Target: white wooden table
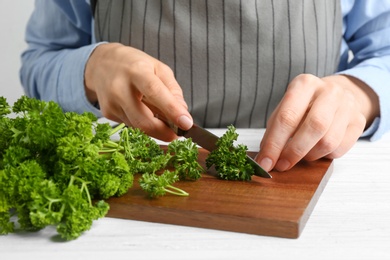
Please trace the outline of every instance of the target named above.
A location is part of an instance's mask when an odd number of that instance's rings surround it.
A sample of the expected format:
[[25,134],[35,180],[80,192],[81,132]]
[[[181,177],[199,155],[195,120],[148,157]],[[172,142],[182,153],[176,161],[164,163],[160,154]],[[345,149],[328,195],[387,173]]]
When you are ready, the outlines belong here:
[[[299,239],[287,239],[188,227],[109,218],[96,221],[91,229],[76,240],[65,243],[59,239],[54,228],[50,227],[35,233],[22,232],[0,237],[0,259],[73,259],[206,259],[345,259],[390,259],[390,133],[377,142],[361,140],[343,157],[334,161],[333,173],[310,217]],[[258,145],[264,130],[238,129],[240,143],[244,143],[253,151],[258,150]],[[217,135],[223,134],[225,130],[214,130]]]

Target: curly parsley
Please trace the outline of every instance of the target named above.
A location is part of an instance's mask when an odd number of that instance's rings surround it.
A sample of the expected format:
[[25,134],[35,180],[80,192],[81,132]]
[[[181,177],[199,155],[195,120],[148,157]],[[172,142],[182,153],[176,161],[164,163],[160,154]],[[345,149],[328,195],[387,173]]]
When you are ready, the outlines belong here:
[[254,168],[250,165],[246,159],[246,155],[247,147],[243,145],[234,146],[234,141],[237,141],[238,135],[234,126],[229,126],[228,129],[220,139],[216,142],[217,149],[211,152],[206,159],[206,167],[209,169],[214,165],[217,172],[219,178],[227,180],[241,180],[246,181],[251,180],[251,177],[254,173]]
[[[122,196],[132,187],[135,174],[141,174],[139,181],[141,188],[151,197],[159,197],[168,193],[180,196],[189,196],[187,192],[173,186],[178,180],[198,180],[204,170],[198,162],[198,149],[191,139],[175,140],[169,144],[166,152],[151,138],[138,129],[130,128],[122,124],[113,129],[109,124],[100,124],[92,113],[79,114],[71,112],[64,113],[58,104],[30,98],[23,96],[11,108],[4,97],[0,98],[0,234],[7,234],[15,231],[14,215],[21,229],[35,231],[50,225],[56,226],[58,233],[66,240],[75,239],[92,226],[93,221],[105,216],[110,208],[103,200],[113,196]],[[238,135],[231,125],[217,143],[218,149],[210,153],[206,160],[207,169],[214,165],[220,178],[231,180],[250,180],[253,170],[246,160],[246,146],[240,145],[234,148],[233,144]],[[117,133],[120,139],[114,141],[111,137]],[[7,116],[12,112],[16,114],[14,118]]]
[[[191,141],[173,143],[166,154],[155,141],[138,129],[128,128],[123,124],[113,129],[109,124],[99,124],[96,117],[90,113],[79,114],[71,112],[64,113],[58,104],[30,98],[23,96],[11,108],[4,97],[0,98],[0,235],[16,231],[12,216],[16,214],[20,229],[35,231],[50,225],[56,226],[58,233],[66,240],[75,239],[91,227],[93,221],[106,215],[110,206],[101,199],[124,195],[133,184],[134,174],[140,173],[147,184],[143,185],[150,196],[160,196],[168,192],[181,196],[189,194],[171,185],[180,178],[198,179],[203,169],[197,164],[197,157]],[[172,166],[178,167],[179,171],[168,171],[160,176],[155,175],[159,171]],[[111,141],[111,136],[118,133],[120,137],[119,141]],[[12,111],[16,114],[15,118],[7,117]],[[181,151],[188,148],[192,150]]]

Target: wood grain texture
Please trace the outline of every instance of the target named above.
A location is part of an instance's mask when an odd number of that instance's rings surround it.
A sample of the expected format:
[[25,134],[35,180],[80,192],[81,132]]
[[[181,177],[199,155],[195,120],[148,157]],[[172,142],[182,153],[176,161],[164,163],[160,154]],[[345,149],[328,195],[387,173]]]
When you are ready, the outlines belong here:
[[[133,187],[124,196],[107,200],[110,205],[109,217],[137,220],[222,230],[277,237],[298,238],[302,231],[332,172],[332,160],[323,159],[313,162],[301,162],[287,172],[271,172],[273,179],[267,179],[254,176],[250,182],[234,181],[228,181],[217,179],[212,171],[204,174],[199,181],[181,181],[174,185],[186,191],[190,194],[187,198],[169,195],[155,199],[149,199],[141,189],[136,178]],[[205,159],[208,153],[205,149],[199,149],[199,162],[205,169]]]

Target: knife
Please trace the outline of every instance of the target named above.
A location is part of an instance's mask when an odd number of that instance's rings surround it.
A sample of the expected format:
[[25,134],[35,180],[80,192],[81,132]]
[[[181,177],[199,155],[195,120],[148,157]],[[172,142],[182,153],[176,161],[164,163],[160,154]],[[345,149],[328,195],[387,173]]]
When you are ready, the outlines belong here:
[[[186,138],[190,138],[197,144],[210,152],[218,148],[216,144],[219,138],[219,137],[210,132],[194,123],[192,127],[188,130],[184,130],[179,127],[158,114],[156,114],[155,117],[161,120],[169,126],[178,136],[182,136]],[[246,158],[248,162],[253,167],[254,171],[254,175],[265,178],[272,178],[272,176],[266,171],[253,159],[247,154]]]

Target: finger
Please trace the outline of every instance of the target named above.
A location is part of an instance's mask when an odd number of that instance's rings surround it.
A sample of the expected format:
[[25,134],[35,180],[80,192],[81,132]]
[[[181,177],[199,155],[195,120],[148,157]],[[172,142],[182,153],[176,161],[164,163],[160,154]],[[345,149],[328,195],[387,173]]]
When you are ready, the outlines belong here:
[[156,118],[156,115],[164,115],[164,114],[160,109],[155,106],[144,96],[142,99],[142,102],[152,111]]
[[[354,95],[349,91],[345,91],[345,103],[349,109],[348,112],[350,112],[350,117],[349,122],[347,127],[343,138],[339,146],[331,152],[326,155],[327,158],[333,159],[338,158],[345,154],[356,142],[363,132],[367,122],[366,118],[363,113],[360,112],[359,107],[360,104],[356,101]],[[340,121],[340,125],[342,124]]]
[[127,126],[129,123],[127,120],[126,116],[120,104],[120,100],[115,98],[115,95],[113,98],[109,97],[103,97],[102,99],[100,92],[98,92],[97,95],[99,102],[100,109],[102,113],[103,117],[114,121],[120,123],[125,123]]
[[[268,170],[272,169],[279,158],[281,153],[290,139],[295,134],[296,130],[305,116],[308,109],[311,105],[312,99],[316,89],[314,86],[318,85],[318,79],[310,75],[302,75],[294,79],[290,84],[283,98],[271,116],[267,124],[267,128],[261,143],[260,150],[256,160],[263,167]],[[313,86],[308,88],[307,86]]]
[[339,107],[335,113],[335,116],[331,125],[328,131],[319,141],[305,157],[306,160],[311,161],[316,160],[332,153],[339,148],[345,139],[355,139],[357,133],[359,137],[360,135],[359,131],[353,131],[354,135],[351,135],[351,133],[346,134],[348,127],[349,129],[353,128],[356,129],[356,127],[349,127],[350,124],[354,125],[357,124],[361,128],[362,119],[360,114],[355,100],[352,94],[348,91],[343,91],[343,97]]
[[107,117],[103,112],[103,117],[104,117],[110,120],[119,124],[120,123],[125,123],[123,124],[128,125],[128,121],[127,123],[126,118],[125,116],[119,116],[119,113],[107,115]]
[[[154,112],[149,109],[144,103],[138,101],[130,105],[125,111],[131,111],[127,114],[127,118],[131,118],[130,120],[131,126],[142,129],[147,135],[151,136],[163,141],[171,141],[177,138],[176,134],[160,120],[154,116]],[[132,112],[136,111],[136,113]]]
[[135,73],[134,82],[135,85],[141,93],[145,96],[149,103],[154,105],[157,108],[164,113],[165,117],[166,117],[177,125],[181,128],[185,130],[189,129],[192,126],[193,122],[192,118],[188,112],[187,107],[183,106],[182,102],[178,102],[177,96],[181,94],[177,91],[173,94],[167,86],[154,74],[149,74],[148,76],[142,75]]
[[307,154],[304,159],[309,161],[313,161],[323,157],[333,152],[339,147],[343,140],[345,136],[348,126],[350,119],[350,109],[339,109],[336,113],[332,123],[328,131],[314,146]]
[[103,116],[112,120],[125,123],[128,126],[135,127],[140,129],[147,134],[158,139],[165,141],[170,141],[176,139],[177,137],[171,129],[170,129],[158,119],[154,118],[154,113],[140,101],[141,93],[135,88],[128,87],[125,82],[117,81],[114,86],[114,84],[109,87],[110,91],[108,96],[104,98],[100,98],[101,102],[101,109]]
[[158,68],[156,71],[156,75],[163,83],[177,100],[180,104],[188,110],[188,106],[184,99],[183,93],[182,89],[176,80],[172,70],[166,65],[160,62],[156,65]]
[[358,121],[356,121],[356,124],[350,124],[348,127],[344,137],[340,145],[332,152],[325,156],[326,158],[333,159],[339,158],[345,154],[345,153],[351,149],[363,132],[366,121],[365,117],[362,115],[360,115]]
[[176,134],[162,122],[155,117],[153,111],[147,106],[142,102],[142,94],[135,88],[119,88],[123,91],[118,99],[122,107],[124,119],[122,120],[128,125],[140,129],[148,135],[164,141],[171,141],[177,138]]

